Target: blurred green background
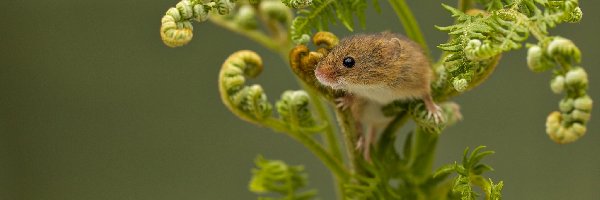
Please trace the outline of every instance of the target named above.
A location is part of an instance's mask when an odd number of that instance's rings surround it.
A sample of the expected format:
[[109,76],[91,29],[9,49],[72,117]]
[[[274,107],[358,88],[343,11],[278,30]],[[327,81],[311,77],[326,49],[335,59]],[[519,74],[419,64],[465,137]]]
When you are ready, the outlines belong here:
[[[305,164],[310,176],[310,186],[319,189],[322,199],[333,199],[332,185],[327,170],[302,146],[284,135],[243,122],[232,115],[220,102],[217,89],[217,74],[222,61],[237,49],[252,49],[262,55],[266,66],[263,75],[256,81],[263,84],[272,101],[287,89],[298,89],[285,63],[274,54],[246,39],[208,23],[195,24],[194,39],[189,45],[175,49],[164,47],[159,36],[160,19],[168,7],[175,5],[175,0],[150,2],[126,0],[114,1],[27,1],[3,0],[0,6],[0,199],[9,200],[182,199],[256,199],[247,189],[254,157],[260,153],[271,159],[281,159],[291,164]],[[552,94],[549,88],[550,73],[534,74],[527,69],[525,61],[526,48],[505,55],[495,74],[482,86],[455,99],[461,106],[465,120],[443,133],[438,147],[436,166],[460,159],[464,148],[486,145],[497,153],[483,161],[492,165],[497,171],[489,173],[493,180],[505,180],[504,199],[600,199],[600,105],[596,105],[587,135],[573,144],[557,145],[546,137],[544,123],[548,113],[557,109],[560,96]],[[600,6],[599,1],[581,1],[584,17],[580,24],[563,24],[551,33],[571,38],[583,51],[583,65],[588,70],[591,86],[590,95],[600,103],[600,75],[599,36]],[[432,26],[452,24],[449,14],[440,7],[441,2],[454,5],[455,1],[412,1],[410,3],[435,54],[440,52],[433,46],[444,42],[447,36]],[[386,2],[382,1],[383,11],[381,15],[369,8],[367,29],[359,32],[402,31],[397,19]],[[335,28],[338,35],[349,35],[346,30]]]

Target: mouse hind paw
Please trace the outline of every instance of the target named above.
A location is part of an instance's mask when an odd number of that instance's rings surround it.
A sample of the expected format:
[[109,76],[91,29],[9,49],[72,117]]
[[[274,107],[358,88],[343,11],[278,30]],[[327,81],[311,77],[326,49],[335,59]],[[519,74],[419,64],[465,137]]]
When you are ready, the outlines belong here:
[[432,121],[436,124],[441,124],[445,122],[446,120],[443,114],[441,107],[434,103],[433,108],[427,108],[427,113],[426,118],[431,121]]
[[427,115],[426,116],[427,120],[433,121],[436,124],[440,124],[445,122],[446,120],[443,114],[443,111],[441,107],[435,103],[430,95],[426,95],[423,99],[423,104],[424,102],[427,111]]

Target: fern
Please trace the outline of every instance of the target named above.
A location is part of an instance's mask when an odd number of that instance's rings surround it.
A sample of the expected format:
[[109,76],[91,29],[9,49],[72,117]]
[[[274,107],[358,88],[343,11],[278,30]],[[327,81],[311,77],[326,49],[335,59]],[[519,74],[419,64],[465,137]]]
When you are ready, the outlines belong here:
[[476,72],[486,71],[480,68],[487,66],[484,62],[494,59],[503,52],[521,48],[524,42],[531,34],[541,41],[547,38],[547,28],[563,22],[574,22],[581,18],[581,11],[577,6],[577,0],[556,1],[548,0],[482,0],[477,1],[483,5],[488,12],[470,12],[469,14],[447,5],[442,6],[449,11],[456,20],[456,24],[443,27],[437,25],[438,30],[447,31],[452,37],[451,41],[437,46],[448,53],[445,58],[445,66],[451,78],[447,79],[456,91],[462,92],[468,89],[473,81],[478,79],[483,75]]
[[354,29],[354,21],[356,17],[360,24],[364,26],[365,22],[365,17],[364,12],[367,6],[366,1],[360,0],[347,0],[343,1],[327,0],[313,0],[310,8],[298,10],[298,16],[293,20],[291,28],[290,27],[291,38],[295,43],[300,44],[306,43],[309,41],[312,34],[312,30],[315,29],[319,31],[324,30],[328,30],[330,24],[335,24],[337,18],[348,30],[353,31]]
[[443,166],[435,172],[434,177],[439,177],[446,176],[452,173],[456,173],[458,176],[454,179],[451,194],[458,196],[463,200],[474,200],[480,195],[473,190],[473,186],[479,186],[485,193],[486,199],[501,199],[501,192],[503,185],[502,181],[496,184],[493,183],[491,179],[486,179],[482,177],[483,172],[493,170],[489,165],[479,163],[483,158],[494,153],[493,151],[480,151],[486,147],[484,146],[480,146],[476,148],[469,154],[469,148],[465,149],[462,163],[460,164],[456,163]]
[[299,190],[308,184],[308,179],[303,167],[301,166],[290,166],[282,161],[276,160],[268,160],[259,155],[255,160],[256,168],[252,170],[253,176],[249,184],[250,191],[262,195],[270,193],[280,194],[281,198],[265,197],[259,197],[259,199],[266,200],[275,200],[279,199],[284,200],[307,200],[312,199],[316,194],[316,190],[310,190],[303,192],[299,192]]

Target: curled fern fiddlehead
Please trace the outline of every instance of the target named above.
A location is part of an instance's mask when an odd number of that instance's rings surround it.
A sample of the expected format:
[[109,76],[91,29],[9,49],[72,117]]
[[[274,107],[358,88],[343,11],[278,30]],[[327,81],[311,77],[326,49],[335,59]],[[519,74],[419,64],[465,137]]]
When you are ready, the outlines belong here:
[[262,121],[271,116],[272,105],[268,102],[261,85],[256,85],[248,86],[244,85],[247,77],[256,77],[262,71],[263,67],[261,58],[255,53],[244,49],[233,54],[226,59],[221,69],[219,77],[219,88],[223,102],[229,109],[239,117],[247,121],[258,124]]
[[[299,192],[299,190],[308,184],[308,179],[303,167],[301,166],[290,166],[282,161],[276,160],[267,160],[261,156],[258,156],[255,160],[256,168],[251,171],[253,175],[249,185],[250,192],[251,191],[258,194],[267,194],[270,192],[276,193],[280,195],[282,200],[303,200],[312,199],[316,194],[316,190],[311,190],[303,192]],[[258,199],[275,199],[273,198],[263,197]]]
[[587,129],[586,125],[591,116],[592,100],[587,94],[588,82],[587,74],[583,68],[571,65],[581,62],[581,55],[580,51],[572,41],[561,37],[554,37],[541,41],[536,45],[531,45],[528,52],[528,63],[529,67],[532,71],[539,72],[549,70],[557,66],[561,67],[554,70],[554,76],[550,83],[550,87],[553,92],[557,94],[566,93],[566,96],[559,102],[559,111],[555,111],[549,114],[546,121],[546,132],[551,139],[556,142],[561,144],[568,143],[575,141],[584,135]]
[[342,91],[337,91],[323,85],[315,78],[314,71],[316,65],[321,58],[326,56],[331,49],[338,44],[339,40],[335,35],[329,32],[317,32],[313,38],[313,43],[320,48],[315,51],[310,51],[306,45],[297,45],[290,53],[290,66],[295,74],[304,82],[309,86],[318,91],[324,96],[331,99],[342,94]]
[[161,26],[160,30],[161,38],[165,44],[170,47],[177,47],[182,46],[190,42],[193,36],[193,32],[192,19],[201,22],[206,21],[209,16],[209,12],[214,11],[221,15],[227,15],[234,7],[233,1],[229,0],[212,0],[205,4],[203,0],[182,0],[173,7],[169,8],[161,21]]
[[[276,103],[276,107],[282,121],[293,131],[308,131],[305,129],[301,129],[304,127],[315,127],[316,123],[309,109],[308,102],[309,104],[309,97],[307,93],[303,91],[285,91],[282,95],[280,100]],[[315,132],[320,130],[316,129]]]
[[221,96],[223,102],[229,110],[243,120],[259,125],[268,127],[278,132],[282,132],[299,141],[303,144],[325,163],[324,164],[340,179],[346,179],[349,175],[347,170],[328,152],[313,138],[308,133],[322,132],[328,124],[315,122],[315,121],[309,109],[309,99],[307,94],[303,91],[287,91],[282,95],[282,99],[278,101],[276,107],[279,114],[279,118],[273,117],[272,106],[268,101],[265,93],[260,85],[253,85],[249,86],[245,85],[246,77],[255,77],[259,75],[263,68],[261,58],[254,52],[247,50],[243,50],[234,53],[227,58],[223,64],[219,76],[219,89]]

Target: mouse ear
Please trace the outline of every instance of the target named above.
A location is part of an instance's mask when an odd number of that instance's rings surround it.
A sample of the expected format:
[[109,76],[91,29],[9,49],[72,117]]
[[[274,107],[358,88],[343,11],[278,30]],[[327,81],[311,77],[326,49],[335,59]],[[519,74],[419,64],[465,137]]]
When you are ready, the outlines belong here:
[[402,43],[400,39],[395,37],[390,39],[385,42],[386,44],[382,49],[382,54],[385,55],[389,55],[394,57],[398,56],[402,53],[403,49],[403,47]]

